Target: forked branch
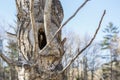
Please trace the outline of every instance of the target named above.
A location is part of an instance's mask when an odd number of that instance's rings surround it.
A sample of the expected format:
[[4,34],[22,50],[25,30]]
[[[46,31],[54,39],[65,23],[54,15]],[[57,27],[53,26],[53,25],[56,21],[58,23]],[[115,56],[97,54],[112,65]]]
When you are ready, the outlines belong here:
[[98,27],[93,37],[87,45],[80,51],[78,51],[78,52],[71,60],[64,69],[60,72],[58,73],[61,73],[65,71],[75,60],[78,56],[90,46],[96,37],[97,34],[101,26],[101,24],[106,13],[106,10],[104,10],[104,12],[99,22],[99,23]]

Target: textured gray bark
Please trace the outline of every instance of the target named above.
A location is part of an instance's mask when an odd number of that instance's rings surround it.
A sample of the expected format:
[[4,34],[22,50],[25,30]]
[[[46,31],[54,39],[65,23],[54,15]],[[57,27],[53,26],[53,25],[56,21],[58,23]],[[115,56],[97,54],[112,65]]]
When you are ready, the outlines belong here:
[[[18,41],[19,55],[19,64],[16,68],[18,72],[18,76],[19,80],[62,80],[64,79],[64,75],[63,73],[59,74],[56,74],[56,71],[58,71],[62,70],[63,66],[62,68],[61,60],[64,53],[61,38],[61,30],[49,45],[48,45],[44,51],[40,51],[44,48],[45,41],[43,41],[45,36],[46,38],[46,44],[50,41],[55,33],[58,29],[63,19],[63,12],[62,7],[59,1],[60,0],[52,0],[51,10],[50,15],[50,22],[45,29],[45,22],[44,24],[46,18],[44,16],[45,12],[44,12],[46,0],[34,0],[34,4],[30,4],[30,0],[16,0],[17,9],[18,13],[17,15],[18,21],[17,20],[19,29],[17,36]],[[46,36],[41,35],[41,30],[45,35]],[[33,11],[32,9],[29,5],[33,5]],[[37,45],[38,49],[36,47]],[[32,0],[31,1],[32,3]],[[40,52],[42,53],[39,53]]]

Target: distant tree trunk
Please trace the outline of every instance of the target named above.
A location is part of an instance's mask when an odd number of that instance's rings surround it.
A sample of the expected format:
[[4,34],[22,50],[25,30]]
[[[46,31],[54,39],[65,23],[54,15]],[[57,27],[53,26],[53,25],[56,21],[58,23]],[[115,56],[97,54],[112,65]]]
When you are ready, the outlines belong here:
[[[45,17],[44,15],[48,14],[44,12],[45,7],[45,4],[47,4],[46,0],[31,0],[32,4],[31,5],[30,0],[16,0],[17,9],[18,12],[17,16],[18,20],[18,28],[19,28],[17,36],[18,41],[19,55],[19,62],[17,67],[16,65],[16,68],[18,72],[18,79],[21,80],[64,80],[64,73],[58,74],[56,74],[56,71],[58,71],[62,70],[63,67],[62,66],[61,60],[64,53],[63,49],[63,45],[61,39],[61,32],[60,30],[58,34],[51,43],[47,46],[46,46],[52,38],[55,33],[58,29],[61,24],[63,17],[63,12],[62,7],[59,1],[60,0],[52,0],[51,11],[49,15],[50,23],[49,23],[46,28],[45,21]],[[33,6],[33,10],[29,7],[32,6]],[[42,49],[46,48],[45,49],[45,50]]]
[[91,80],[94,80],[94,70],[91,70]]
[[83,62],[84,68],[83,66],[84,70],[84,80],[88,80],[87,67],[87,58],[85,57],[83,57]]
[[110,69],[111,73],[110,76],[110,80],[113,80],[113,63],[112,56],[113,58],[112,53],[112,51],[110,51],[111,61],[111,65],[110,63],[111,68]]
[[17,80],[17,75],[16,77],[17,74],[15,70],[15,67],[14,66],[10,66],[10,68],[11,80]]

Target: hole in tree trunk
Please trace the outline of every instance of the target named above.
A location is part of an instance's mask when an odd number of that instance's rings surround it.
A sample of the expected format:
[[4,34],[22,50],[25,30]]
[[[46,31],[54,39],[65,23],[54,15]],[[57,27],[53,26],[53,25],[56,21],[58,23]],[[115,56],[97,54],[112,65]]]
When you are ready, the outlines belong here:
[[38,31],[38,40],[39,48],[40,50],[44,48],[47,43],[46,38],[46,36],[43,28],[40,28]]

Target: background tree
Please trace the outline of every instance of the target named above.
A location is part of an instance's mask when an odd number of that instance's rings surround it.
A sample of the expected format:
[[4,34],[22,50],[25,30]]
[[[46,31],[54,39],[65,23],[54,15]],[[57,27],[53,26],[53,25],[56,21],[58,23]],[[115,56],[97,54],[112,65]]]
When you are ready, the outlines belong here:
[[[15,41],[11,40],[9,40],[7,48],[8,47],[9,48],[9,52],[8,53],[9,57],[12,61],[16,61],[18,59],[18,55],[17,44]],[[11,77],[10,75],[11,79],[12,80],[17,80],[17,73],[15,69],[15,66],[9,65],[7,66],[10,66],[10,73]]]
[[109,23],[108,27],[107,25],[106,27],[103,31],[105,34],[104,39],[101,44],[103,50],[104,49],[109,49],[112,56],[114,56],[114,60],[116,60],[117,55],[117,51],[118,43],[117,45],[118,41],[119,35],[118,37],[119,33],[118,27],[114,26],[113,23]]
[[[108,27],[107,25],[106,27],[103,31],[106,35],[105,34],[104,39],[101,44],[103,50],[104,49],[109,49],[110,50],[111,62],[111,78],[109,79],[113,80],[112,75],[112,70],[113,64],[112,66],[112,61],[116,61],[117,59],[117,51],[118,43],[118,39],[119,35],[118,37],[119,32],[118,27],[114,26],[113,23],[109,23]],[[114,60],[113,58],[114,55]]]

